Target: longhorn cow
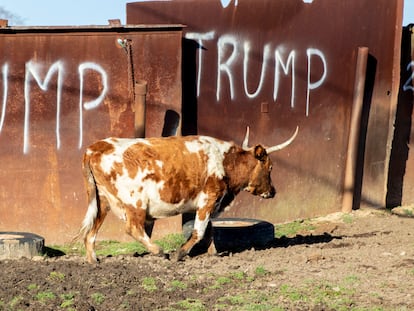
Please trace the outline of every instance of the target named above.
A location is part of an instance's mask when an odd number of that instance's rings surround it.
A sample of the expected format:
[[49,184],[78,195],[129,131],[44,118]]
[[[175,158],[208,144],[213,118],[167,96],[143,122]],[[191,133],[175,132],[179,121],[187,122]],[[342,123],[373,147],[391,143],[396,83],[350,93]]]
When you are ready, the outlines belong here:
[[145,230],[145,222],[188,212],[196,212],[193,232],[189,239],[177,252],[176,259],[181,260],[204,236],[210,217],[220,210],[221,199],[227,195],[233,196],[244,190],[264,198],[274,198],[276,191],[271,180],[272,161],[269,157],[270,153],[288,146],[296,137],[298,130],[284,143],[269,148],[259,145],[248,147],[249,128],[248,127],[242,146],[229,142],[206,136],[195,136],[152,138],[143,139],[109,138],[98,141],[87,148],[83,158],[83,173],[87,191],[88,208],[78,236],[83,238],[85,244],[87,260],[92,263],[98,261],[94,249],[97,234],[109,210],[125,221],[127,233],[140,242],[153,254],[163,254],[162,249],[151,241]]

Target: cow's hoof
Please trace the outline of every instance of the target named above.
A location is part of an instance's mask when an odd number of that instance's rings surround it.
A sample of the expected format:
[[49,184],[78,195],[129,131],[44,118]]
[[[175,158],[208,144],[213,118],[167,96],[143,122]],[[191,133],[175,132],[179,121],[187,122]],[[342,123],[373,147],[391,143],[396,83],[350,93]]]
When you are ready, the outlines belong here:
[[164,259],[169,259],[169,254],[165,253],[161,250],[160,251],[158,254],[155,255],[158,257],[160,257]]
[[185,257],[187,254],[187,253],[181,250],[177,250],[173,256],[172,259],[177,262],[183,261]]
[[216,249],[214,241],[213,240],[210,244],[210,246],[208,248],[207,253],[211,256],[218,255],[217,249]]
[[88,263],[92,265],[96,265],[100,264],[100,260],[97,258],[93,260],[87,260]]

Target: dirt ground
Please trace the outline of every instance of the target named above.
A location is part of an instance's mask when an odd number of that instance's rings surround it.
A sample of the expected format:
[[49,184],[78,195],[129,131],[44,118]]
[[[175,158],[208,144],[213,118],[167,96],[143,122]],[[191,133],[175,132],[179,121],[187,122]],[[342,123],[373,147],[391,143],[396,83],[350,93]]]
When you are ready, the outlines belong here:
[[81,256],[62,256],[32,260],[25,259],[0,261],[0,310],[342,310],[414,310],[414,218],[393,215],[385,211],[373,210],[359,210],[350,215],[335,214],[314,221],[314,228],[293,236],[276,239],[268,248],[261,250],[250,249],[239,253],[216,256],[201,255],[187,258],[180,263],[149,255],[137,256],[119,256],[102,258],[98,265],[87,264]]

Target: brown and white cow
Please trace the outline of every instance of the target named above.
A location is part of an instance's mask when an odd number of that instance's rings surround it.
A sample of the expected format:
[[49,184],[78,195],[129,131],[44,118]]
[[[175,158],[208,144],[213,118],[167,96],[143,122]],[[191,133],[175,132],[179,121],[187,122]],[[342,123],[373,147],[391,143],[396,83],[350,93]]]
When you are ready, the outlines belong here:
[[282,144],[268,148],[258,145],[248,148],[248,129],[242,147],[233,143],[206,136],[169,137],[140,139],[110,138],[98,141],[87,148],[83,160],[83,170],[87,191],[89,206],[78,236],[83,237],[86,249],[87,260],[92,263],[97,260],[94,249],[96,236],[109,210],[126,222],[126,232],[143,244],[152,254],[162,254],[162,250],[151,241],[145,230],[145,222],[188,212],[196,212],[194,227],[191,237],[177,253],[177,260],[182,259],[203,237],[211,215],[219,209],[220,201],[225,195],[237,195],[242,189],[265,198],[273,198],[276,192],[271,180],[272,162],[267,154],[285,147],[295,139],[298,128],[292,137]]

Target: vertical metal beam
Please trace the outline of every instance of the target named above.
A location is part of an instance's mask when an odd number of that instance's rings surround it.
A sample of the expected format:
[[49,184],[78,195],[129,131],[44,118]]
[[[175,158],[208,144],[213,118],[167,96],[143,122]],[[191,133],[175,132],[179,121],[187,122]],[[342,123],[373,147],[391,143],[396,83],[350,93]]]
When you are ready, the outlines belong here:
[[134,99],[135,103],[135,137],[145,137],[145,107],[147,88],[147,82],[142,80],[138,80],[135,84],[135,94]]
[[352,112],[351,111],[350,130],[348,140],[348,144],[346,160],[342,209],[343,212],[351,212],[353,207],[353,202],[355,187],[355,173],[358,149],[360,130],[361,117],[364,95],[368,54],[368,47],[358,47],[354,89]]

